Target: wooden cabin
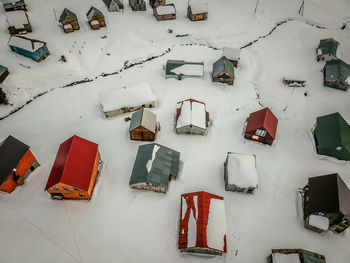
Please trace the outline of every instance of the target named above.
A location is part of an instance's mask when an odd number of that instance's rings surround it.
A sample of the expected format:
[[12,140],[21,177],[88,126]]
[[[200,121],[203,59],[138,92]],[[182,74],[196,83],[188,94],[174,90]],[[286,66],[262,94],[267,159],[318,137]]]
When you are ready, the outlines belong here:
[[157,122],[157,116],[147,108],[142,108],[132,114],[132,116],[129,129],[130,138],[131,140],[146,141],[154,141],[159,130],[159,125]]
[[59,22],[63,25],[63,29],[65,33],[69,33],[80,29],[79,23],[77,18],[76,14],[66,8],[65,8],[62,13],[59,19]]
[[326,260],[324,255],[322,255],[302,249],[272,249],[272,253],[268,256],[267,261],[269,263],[326,263]]
[[26,179],[39,165],[39,164],[35,157],[31,151],[29,146],[10,135],[4,140],[0,144],[0,190],[5,192],[10,193],[19,185],[23,185]]
[[1,0],[4,8],[6,12],[10,11],[14,11],[21,10],[27,11],[26,6],[24,0]]
[[338,174],[336,173],[309,178],[308,183],[304,186],[302,194],[303,194],[303,204],[305,227],[316,232],[323,232],[329,230],[336,233],[341,233],[349,227],[350,223],[350,190],[349,188]]
[[226,160],[224,164],[224,172],[225,190],[229,191],[242,193],[253,194],[255,190],[258,186],[258,175],[256,167],[256,159],[255,155],[246,154],[229,152],[227,156]]
[[206,106],[205,103],[192,99],[181,101],[177,103],[176,118],[176,133],[181,134],[205,135],[207,131],[209,120],[209,114],[206,110]]
[[144,190],[158,192],[162,193],[166,193],[169,186],[169,182],[174,179],[178,177],[180,162],[180,153],[176,151],[158,144],[153,143],[151,144],[143,145],[139,146],[138,151],[132,172],[129,184],[131,188],[139,190]]
[[50,54],[46,44],[45,42],[38,40],[32,39],[17,35],[12,35],[8,43],[11,50],[19,54],[30,58],[38,62],[42,61],[43,60]]
[[57,155],[49,176],[45,189],[51,196],[54,199],[60,200],[65,199],[84,199],[91,200],[93,191],[102,166],[102,162],[99,150],[97,144],[75,135],[74,136],[62,143],[59,148]]
[[106,5],[108,9],[108,11],[113,12],[118,12],[123,9],[124,9],[124,5],[122,1],[123,0],[103,0]]
[[132,10],[135,11],[146,11],[146,4],[145,0],[129,0],[129,4]]
[[208,8],[207,3],[189,3],[187,10],[187,15],[191,21],[195,21],[206,20],[208,17]]
[[349,88],[350,84],[350,65],[343,61],[344,60],[336,59],[338,60],[333,60],[327,61],[324,67],[323,72],[323,80],[324,86],[328,87],[345,91]]
[[328,39],[321,39],[318,48],[316,49],[317,57],[317,61],[327,61],[325,62],[332,60],[337,59],[337,50],[340,43],[332,38],[328,38]]
[[204,75],[204,62],[189,62],[182,60],[167,60],[166,66],[165,69],[165,77],[168,78],[175,78],[179,80],[182,80],[183,78],[192,77],[203,77]]
[[251,113],[247,121],[244,137],[248,139],[271,145],[275,139],[277,130],[278,120],[269,108],[264,108],[264,109]]
[[166,0],[149,0],[149,4],[153,7],[151,8],[156,8],[158,6],[162,6],[166,5]]
[[14,11],[6,13],[6,15],[8,26],[9,33],[12,35],[15,34],[24,34],[30,32],[32,32],[32,27],[29,20],[28,16],[26,12],[22,10],[18,10],[20,11]]
[[0,84],[2,84],[8,76],[9,74],[8,68],[1,65],[0,66]]
[[186,252],[199,255],[217,255],[221,256],[222,254],[227,252],[226,235],[226,230],[225,209],[224,198],[204,191],[188,193],[181,195],[180,222],[178,248],[181,252]]
[[96,8],[95,7],[91,7],[87,13],[88,23],[89,21],[90,26],[93,30],[97,30],[101,28],[106,26],[105,19],[105,18],[102,12]]
[[153,13],[157,20],[157,21],[161,21],[170,20],[176,19],[176,12],[175,5],[173,4],[169,4],[165,5],[160,5],[153,8]]
[[229,59],[224,56],[218,60],[213,64],[213,68],[212,77],[213,82],[219,82],[231,85],[233,85],[235,77],[235,73],[234,65]]
[[241,49],[234,48],[228,47],[223,47],[222,53],[222,57],[226,57],[236,68],[238,65],[238,61],[239,63],[240,57]]
[[151,108],[155,107],[157,103],[152,91],[148,83],[144,82],[127,88],[115,89],[116,88],[99,93],[99,95],[102,107],[104,113],[107,118],[114,117],[126,113],[136,111],[142,108]]

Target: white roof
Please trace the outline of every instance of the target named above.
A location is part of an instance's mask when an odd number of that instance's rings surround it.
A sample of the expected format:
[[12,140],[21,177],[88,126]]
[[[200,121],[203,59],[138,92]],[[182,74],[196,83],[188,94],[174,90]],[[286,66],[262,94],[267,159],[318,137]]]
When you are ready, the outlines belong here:
[[164,6],[158,6],[156,7],[156,11],[158,15],[164,15],[176,13],[175,7],[172,5],[166,5]]
[[219,250],[223,250],[223,249],[225,245],[224,241],[224,237],[226,234],[226,224],[225,209],[224,200],[217,199],[213,198],[211,198],[210,203],[208,219],[207,228],[207,243],[208,247]]
[[227,167],[228,177],[228,184],[236,185],[238,187],[244,188],[253,187],[257,187],[258,183],[258,174],[256,168],[256,160],[254,155],[245,154],[237,153],[228,153],[228,163]]
[[148,83],[144,82],[127,88],[123,88],[115,89],[115,88],[99,93],[99,96],[104,112],[108,112],[120,109],[124,107],[132,107],[139,106],[145,104],[150,104],[156,101],[156,99],[152,92],[152,91]]
[[186,100],[187,101],[179,102],[177,104],[177,108],[181,108],[181,111],[177,121],[176,128],[179,128],[191,125],[204,129],[206,129],[206,111],[205,104],[203,103],[198,102],[194,101]]
[[190,4],[191,8],[192,14],[197,14],[204,13],[208,12],[208,8],[207,3],[198,3],[192,4],[192,3]]
[[184,64],[169,71],[178,75],[182,74],[186,76],[203,76],[204,74],[204,65],[202,64]]
[[222,54],[222,56],[224,56],[230,60],[239,60],[240,58],[241,49],[232,48],[228,47],[223,47]]
[[[9,45],[24,49],[25,50],[27,50],[31,52],[35,52],[36,51],[45,45],[44,43],[34,41],[32,47],[32,41],[28,39],[23,38],[16,36],[11,36],[10,40],[9,41]],[[34,45],[34,49],[33,47]]]
[[18,29],[21,28],[23,28],[25,24],[29,24],[27,17],[24,11],[21,10],[17,11],[5,12],[9,26],[13,26]]
[[279,253],[276,253],[272,254],[272,263],[301,263],[299,257],[298,253],[286,254]]
[[314,227],[318,229],[324,230],[324,231],[328,230],[329,226],[329,219],[326,217],[318,215],[310,215],[309,218],[309,225]]

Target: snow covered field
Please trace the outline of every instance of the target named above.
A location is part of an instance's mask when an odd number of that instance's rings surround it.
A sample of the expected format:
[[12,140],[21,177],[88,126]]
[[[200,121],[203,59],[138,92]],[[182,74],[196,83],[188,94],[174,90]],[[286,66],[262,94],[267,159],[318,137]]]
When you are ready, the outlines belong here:
[[[29,18],[33,27],[33,33],[25,35],[47,42],[51,55],[40,64],[11,52],[7,45],[9,37],[4,9],[0,10],[0,64],[9,68],[10,74],[3,85],[12,105],[0,106],[0,119],[39,94],[48,91],[17,112],[0,121],[0,140],[11,134],[30,146],[41,165],[26,181],[25,185],[16,189],[12,194],[0,193],[0,262],[107,262],[234,262],[253,263],[264,262],[271,248],[301,248],[325,255],[328,263],[350,263],[350,230],[338,235],[331,233],[320,234],[304,229],[298,209],[296,188],[304,185],[309,177],[337,172],[350,187],[350,163],[315,155],[310,131],[317,116],[338,112],[350,123],[350,93],[323,87],[321,70],[324,63],[317,63],[315,50],[321,38],[333,37],[340,42],[341,58],[350,63],[350,27],[340,31],[341,24],[349,18],[350,2],[346,0],[306,0],[303,19],[297,14],[301,1],[279,0],[261,0],[254,16],[255,0],[208,0],[209,16],[208,21],[192,22],[185,16],[187,0],[173,0],[177,10],[177,20],[157,22],[148,3],[146,12],[132,12],[127,4],[124,13],[109,13],[101,0],[27,0]],[[128,129],[129,123],[124,121],[125,115],[110,119],[105,119],[98,96],[101,91],[133,85],[143,81],[149,83],[159,102],[154,110],[162,128],[156,142],[180,152],[184,164],[180,177],[171,183],[167,195],[133,190],[128,185],[139,142],[129,140]],[[226,209],[227,239],[228,254],[222,257],[200,258],[181,254],[177,249],[180,194],[201,190],[224,196]],[[75,134],[98,143],[105,164],[91,201],[54,201],[43,191],[60,143]],[[228,151],[255,154],[259,176],[259,187],[252,197],[224,191],[223,166]],[[194,136],[178,135],[174,133],[174,118],[177,101],[193,98],[206,103],[211,121],[208,136]],[[276,139],[273,145],[269,146],[245,140],[242,135],[244,122],[251,112],[261,109],[261,105],[270,107],[279,120]],[[240,47],[268,33],[278,22],[291,19],[277,28],[271,35],[242,50],[234,87],[211,82],[212,63],[220,58],[222,46]],[[165,79],[162,67],[168,59],[182,59],[188,61],[204,61],[205,76],[201,79]],[[55,18],[53,8],[58,16],[65,6],[70,9],[79,17],[81,30],[65,35]],[[92,4],[106,15],[107,28],[92,32],[87,23],[86,13]],[[283,76],[307,80],[307,88],[288,88],[281,83]],[[106,77],[100,75],[121,70],[125,64],[142,61],[154,56],[160,57]],[[84,84],[63,88],[59,87],[87,78],[94,80]],[[59,61],[61,55],[66,55],[67,63]],[[309,23],[327,27],[321,29]],[[176,34],[189,36],[176,38]]]

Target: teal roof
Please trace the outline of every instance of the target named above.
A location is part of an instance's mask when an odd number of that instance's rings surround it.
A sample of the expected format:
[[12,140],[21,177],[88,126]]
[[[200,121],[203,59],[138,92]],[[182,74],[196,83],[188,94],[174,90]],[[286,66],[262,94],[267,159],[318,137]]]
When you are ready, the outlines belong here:
[[235,74],[234,73],[234,66],[232,62],[224,56],[223,56],[213,64],[213,74],[212,72],[213,77],[214,77],[223,72],[224,71],[225,71],[234,78]]
[[347,78],[350,77],[350,65],[339,59],[335,60],[327,61],[325,67],[325,80],[328,81],[342,81],[342,82],[346,81]]
[[337,54],[337,49],[340,43],[333,39],[334,38],[329,38],[327,39],[322,39],[319,44],[318,49],[320,49],[322,53],[322,55],[333,55],[335,58]]
[[302,250],[302,254],[304,261],[302,262],[307,263],[326,263],[325,257],[322,255],[312,252],[306,250]]
[[60,17],[59,22],[61,23],[65,20],[67,16],[71,16],[73,19],[78,20],[76,14],[66,8],[65,8],[62,13]]
[[103,13],[99,10],[96,8],[92,6],[87,13],[88,14],[86,14],[90,21],[91,16],[92,17],[96,12],[99,16],[104,17]]
[[0,66],[0,76],[5,73],[8,69],[8,68],[1,65]]

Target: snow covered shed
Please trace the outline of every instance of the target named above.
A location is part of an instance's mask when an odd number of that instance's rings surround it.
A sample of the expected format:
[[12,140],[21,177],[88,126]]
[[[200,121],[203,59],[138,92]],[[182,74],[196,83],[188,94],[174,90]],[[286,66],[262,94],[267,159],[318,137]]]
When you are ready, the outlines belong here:
[[332,60],[337,59],[337,49],[340,44],[340,43],[332,38],[328,38],[328,39],[321,39],[318,48],[316,49],[317,57],[317,61],[328,61]]
[[213,64],[213,68],[212,77],[213,82],[220,82],[225,83],[231,85],[233,85],[235,77],[234,70],[234,65],[229,59],[224,56],[218,60]]
[[324,155],[336,158],[340,160],[350,160],[350,127],[349,125],[338,112],[331,114],[322,116],[317,118],[313,130],[314,139],[317,153],[321,155]]
[[78,19],[75,13],[66,8],[65,7],[59,19],[59,22],[63,25],[63,29],[65,33],[73,32],[73,31],[81,29],[80,28],[78,20]]
[[234,48],[228,47],[223,47],[222,53],[222,57],[226,57],[236,68],[238,64],[240,57],[241,49]]
[[276,117],[269,108],[265,108],[258,111],[251,113],[247,121],[244,138],[248,139],[253,140],[267,144],[271,145],[273,142],[276,136],[277,127],[278,123],[278,119]]
[[3,83],[9,74],[8,68],[1,65],[0,66],[0,84]]
[[323,71],[324,79],[324,86],[341,90],[345,91],[349,88],[350,84],[350,65],[339,59],[335,60],[327,61],[325,66],[324,67]]
[[209,114],[206,110],[206,106],[205,103],[192,99],[186,99],[188,100],[181,101],[177,103],[176,118],[176,133],[181,134],[187,134],[204,135],[206,134],[209,120]]
[[308,178],[308,182],[303,189],[303,204],[305,227],[316,232],[321,232],[329,230],[338,233],[342,232],[348,228],[350,224],[350,190],[340,176],[336,173],[326,175]]
[[146,11],[146,4],[145,0],[129,0],[129,4],[132,10],[135,11]]
[[148,83],[144,82],[130,87],[118,89],[113,89],[106,91],[100,93],[99,95],[102,107],[105,114],[107,118],[108,118],[120,115],[124,113],[136,111],[142,108],[152,108],[156,106],[156,99]]
[[272,251],[271,255],[267,258],[267,262],[270,263],[326,263],[325,257],[322,255],[302,249],[272,249]]
[[173,179],[177,178],[179,172],[180,158],[180,153],[176,151],[158,144],[153,143],[151,144],[143,145],[139,146],[138,151],[132,172],[129,184],[133,189],[153,191],[156,192],[166,193],[169,186],[169,182]]
[[33,39],[30,39],[22,36],[16,35],[14,35],[10,37],[9,43],[8,43],[11,50],[19,54],[30,58],[38,62],[42,61],[43,60],[50,54],[47,47],[45,42]]
[[93,30],[97,30],[101,28],[106,26],[105,19],[105,18],[102,12],[96,8],[92,6],[87,13],[88,23],[89,21],[90,26]]
[[187,15],[191,21],[193,21],[206,20],[208,17],[208,8],[207,3],[204,2],[200,3],[195,3],[189,2],[187,10]]
[[159,126],[157,122],[157,116],[147,108],[141,108],[133,114],[131,120],[129,130],[130,138],[131,140],[148,141],[154,141],[156,138],[157,133],[159,129]]
[[175,5],[173,4],[169,4],[165,5],[159,5],[153,8],[153,13],[157,20],[157,21],[161,21],[168,20],[176,19],[176,12]]
[[256,159],[255,155],[228,152],[226,160],[224,166],[224,173],[225,189],[226,191],[239,192],[244,193],[253,194],[255,190],[258,186],[258,174],[256,168]]
[[158,6],[166,5],[166,0],[149,0],[149,4],[153,7],[151,8],[156,8]]
[[10,135],[0,143],[0,191],[11,193],[18,185],[23,185],[25,180],[39,165],[39,164],[35,157],[31,151],[29,146]]
[[180,80],[184,78],[185,77],[203,77],[204,75],[204,62],[187,62],[183,60],[167,60],[167,62],[165,70],[165,74],[166,78],[176,78]]
[[123,9],[124,9],[124,5],[122,1],[123,0],[103,0],[103,1],[106,5],[108,9],[108,11],[113,12],[117,12]]
[[201,254],[221,255],[227,252],[226,237],[226,223],[224,198],[204,191],[188,193],[181,195],[180,223],[178,249],[182,252]]
[[24,0],[1,0],[3,5],[6,12],[11,11],[21,10],[25,10],[26,12],[26,6]]
[[96,180],[101,170],[102,162],[99,150],[97,144],[78,136],[74,135],[60,145],[57,155],[49,176],[45,189],[49,193],[53,199],[61,200],[62,199],[91,199]]
[[7,20],[9,33],[12,35],[13,34],[23,34],[25,33],[32,32],[32,27],[29,20],[28,16],[26,12],[22,10],[17,10],[19,11],[14,11],[6,13]]

